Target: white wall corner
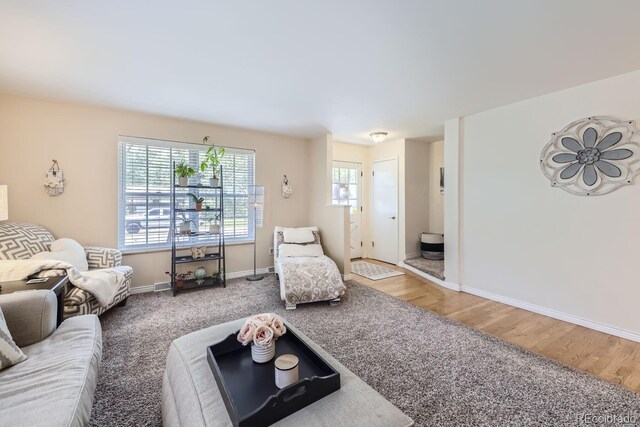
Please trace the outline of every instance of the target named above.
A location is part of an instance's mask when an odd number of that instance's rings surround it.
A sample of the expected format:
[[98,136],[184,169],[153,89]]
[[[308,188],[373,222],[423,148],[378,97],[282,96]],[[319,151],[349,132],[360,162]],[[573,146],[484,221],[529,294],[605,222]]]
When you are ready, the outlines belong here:
[[333,135],[329,133],[325,135],[326,141],[326,162],[325,181],[326,185],[325,194],[326,204],[331,206],[332,202],[332,179],[333,157]]
[[460,291],[461,287],[459,284],[450,282],[445,280],[442,280],[436,277],[415,268],[403,262],[401,262],[397,265],[407,270],[440,286],[456,291]]
[[461,284],[461,273],[460,256],[461,252],[460,241],[460,212],[461,208],[460,197],[461,151],[463,124],[463,118],[456,118],[445,121],[444,130],[444,181],[445,185],[444,192],[444,229],[445,251],[445,275],[451,283]]

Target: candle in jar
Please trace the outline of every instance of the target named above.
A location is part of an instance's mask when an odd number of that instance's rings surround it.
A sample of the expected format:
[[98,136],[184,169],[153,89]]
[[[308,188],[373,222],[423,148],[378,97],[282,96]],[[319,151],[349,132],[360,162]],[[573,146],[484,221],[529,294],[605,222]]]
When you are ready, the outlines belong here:
[[299,373],[298,369],[299,359],[294,355],[288,353],[277,358],[275,362],[275,382],[277,387],[281,389],[286,387],[298,381],[299,377]]

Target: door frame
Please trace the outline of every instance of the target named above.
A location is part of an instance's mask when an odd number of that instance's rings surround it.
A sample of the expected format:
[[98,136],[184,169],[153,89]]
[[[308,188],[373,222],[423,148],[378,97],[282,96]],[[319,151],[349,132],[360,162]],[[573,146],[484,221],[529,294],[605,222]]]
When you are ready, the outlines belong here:
[[[371,170],[370,201],[371,199],[370,208],[369,223],[371,228],[370,233],[370,241],[374,242],[375,233],[373,229],[373,220],[375,205],[375,191],[374,168],[375,164],[385,162],[391,161],[395,162],[396,174],[396,195],[395,206],[397,222],[396,223],[396,232],[397,240],[395,261],[394,265],[398,265],[400,261],[400,220],[401,222],[399,207],[400,190],[399,183],[400,175],[399,166],[399,157],[390,157],[388,158],[383,158],[371,161]],[[375,247],[372,245],[370,249],[370,258],[384,262],[388,262],[379,260],[375,255]]]
[[[358,201],[357,203],[360,209],[360,242],[361,240],[360,257],[358,258],[364,258],[364,239],[365,235],[364,230],[364,207],[363,209],[364,201],[364,166],[363,162],[341,160],[334,159],[332,162],[332,172],[334,167],[343,167],[339,164],[348,165],[357,165],[360,173],[358,177],[357,176],[358,182],[357,181],[358,189]],[[333,176],[330,183],[333,185]],[[351,260],[356,258],[351,258],[351,253],[350,256]],[[351,217],[351,211],[350,214]]]

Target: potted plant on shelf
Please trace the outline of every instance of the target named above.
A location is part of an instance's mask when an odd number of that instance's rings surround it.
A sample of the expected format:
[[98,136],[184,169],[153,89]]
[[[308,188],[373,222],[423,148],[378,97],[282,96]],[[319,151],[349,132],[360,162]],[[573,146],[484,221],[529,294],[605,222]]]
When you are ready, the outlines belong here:
[[187,193],[188,195],[189,196],[194,200],[196,212],[202,210],[202,205],[204,201],[204,197],[200,197],[192,193]]
[[181,222],[179,226],[179,230],[180,234],[184,234],[188,235],[191,234],[191,224],[197,225],[195,221],[192,219],[187,218],[185,214],[181,213],[179,217],[182,222]]
[[220,271],[217,271],[212,274],[212,279],[214,284],[220,284],[221,282],[221,275]]
[[[188,280],[188,279],[193,272],[191,271],[187,271],[189,272],[181,273],[176,273],[175,276],[174,281],[177,288],[183,288],[186,280]],[[171,276],[171,272],[166,272],[166,274]]]
[[[216,148],[213,142],[205,154],[205,157],[203,161],[200,166],[202,172],[204,172],[210,165],[213,170],[213,175],[210,179],[210,187],[219,187],[219,179],[218,174],[219,170],[220,160],[224,155],[225,151],[224,147]],[[203,144],[208,144],[210,137],[206,135],[203,139]]]
[[178,178],[180,186],[187,186],[189,178],[195,175],[195,170],[190,166],[183,160],[175,166],[174,172]]
[[221,230],[221,226],[218,222],[220,218],[219,214],[214,216],[216,217],[209,219],[208,218],[209,224],[209,233],[212,234],[220,234]]

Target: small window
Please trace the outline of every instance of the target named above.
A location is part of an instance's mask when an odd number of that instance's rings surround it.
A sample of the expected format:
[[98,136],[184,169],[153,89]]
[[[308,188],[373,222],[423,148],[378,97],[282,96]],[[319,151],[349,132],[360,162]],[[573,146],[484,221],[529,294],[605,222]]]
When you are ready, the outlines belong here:
[[360,201],[360,175],[361,165],[356,163],[341,162],[335,161],[332,172],[332,204],[337,205],[350,205],[351,213],[359,211]]

